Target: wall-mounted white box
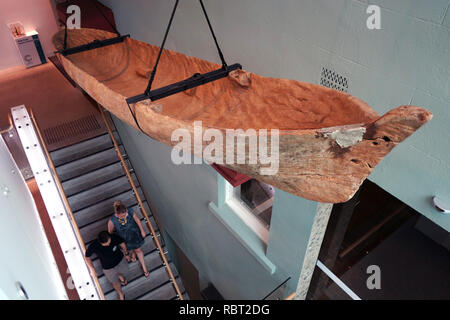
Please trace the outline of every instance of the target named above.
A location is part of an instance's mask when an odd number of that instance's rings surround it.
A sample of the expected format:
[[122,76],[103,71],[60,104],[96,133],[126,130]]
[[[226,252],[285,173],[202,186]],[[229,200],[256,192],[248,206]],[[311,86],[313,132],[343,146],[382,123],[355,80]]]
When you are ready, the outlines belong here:
[[26,35],[22,36],[15,37],[16,44],[18,48],[22,58],[24,64],[27,68],[35,66],[46,63],[47,61],[45,56],[43,50],[39,37],[38,33],[36,31],[26,32]]

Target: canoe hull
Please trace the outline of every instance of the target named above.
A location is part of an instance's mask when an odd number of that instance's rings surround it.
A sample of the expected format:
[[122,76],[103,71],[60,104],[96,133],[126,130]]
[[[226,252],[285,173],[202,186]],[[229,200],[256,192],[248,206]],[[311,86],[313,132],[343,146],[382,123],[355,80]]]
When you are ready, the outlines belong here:
[[[390,111],[380,118],[370,109],[364,110],[363,123],[349,124],[327,128],[288,130],[279,130],[279,161],[277,174],[271,175],[263,175],[260,170],[268,164],[250,164],[247,158],[245,164],[221,164],[227,167],[274,186],[280,189],[310,200],[329,203],[345,202],[351,198],[376,165],[398,144],[432,118],[431,113],[423,108],[411,106],[402,106]],[[89,73],[75,60],[58,54],[60,61],[71,78],[98,103],[123,121],[137,129],[136,123],[125,100],[127,97],[108,86],[107,82],[100,81]],[[136,117],[143,132],[152,138],[170,146],[177,146],[179,141],[171,141],[172,133],[181,127],[194,136],[194,122],[172,117],[161,112],[161,101],[151,102],[147,100],[130,106]],[[192,151],[195,155],[209,162],[216,160],[199,151]],[[205,126],[201,130],[216,129],[226,136],[226,128]],[[352,139],[355,132],[360,132],[360,139]],[[203,141],[203,151],[210,143]],[[54,40],[55,46],[60,46],[60,40]],[[250,148],[247,138],[244,142],[246,148]],[[343,143],[347,137],[350,142]],[[136,41],[130,39],[124,41]]]

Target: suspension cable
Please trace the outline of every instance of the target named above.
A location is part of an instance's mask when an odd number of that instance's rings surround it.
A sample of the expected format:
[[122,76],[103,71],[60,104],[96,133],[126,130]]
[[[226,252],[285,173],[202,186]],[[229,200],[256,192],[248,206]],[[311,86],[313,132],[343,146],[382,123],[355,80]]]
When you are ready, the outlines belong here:
[[215,35],[211,24],[205,8],[202,0],[199,0],[200,4],[201,4],[202,10],[204,14],[208,24],[210,30],[213,38],[215,42],[218,53],[222,63],[222,66],[225,68],[227,65],[225,61],[224,57],[221,50]]
[[153,83],[159,61],[168,35],[173,19],[175,13],[179,2],[179,0],[176,0],[168,25],[166,29],[166,30],[163,41],[158,54],[155,64],[151,73],[149,81],[146,89],[145,92],[146,96],[150,92],[152,83]]
[[[155,63],[152,71],[150,77],[147,87],[144,94],[148,96],[151,90],[151,87],[155,77],[156,72],[160,59],[169,31],[171,27],[172,23],[178,4],[179,0],[176,0],[165,34]],[[216,46],[222,65],[223,69],[227,68],[227,64],[225,60],[222,52],[212,27],[211,23],[204,5],[202,0],[199,0],[201,6],[208,25]]]

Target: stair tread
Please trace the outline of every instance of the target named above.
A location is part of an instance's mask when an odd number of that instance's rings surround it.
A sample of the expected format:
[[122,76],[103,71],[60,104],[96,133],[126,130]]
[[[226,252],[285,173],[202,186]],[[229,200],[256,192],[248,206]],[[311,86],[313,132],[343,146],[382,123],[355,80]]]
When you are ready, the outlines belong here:
[[[53,162],[55,166],[59,166],[64,164],[90,155],[113,147],[113,144],[109,134],[104,134],[99,136],[86,140],[76,144],[53,151],[50,154]],[[118,139],[119,137],[117,133],[115,133],[115,138]]]
[[[120,177],[74,195],[68,198],[69,204],[73,212],[80,210],[93,205],[111,197],[112,195],[116,195],[124,192],[130,189],[130,185],[126,176]],[[134,174],[132,174],[133,181],[137,184],[137,180]]]
[[143,296],[138,298],[138,300],[171,300],[176,297],[176,293],[172,283],[169,282],[159,288],[148,293]]
[[125,175],[121,162],[117,162],[101,168],[82,175],[64,182],[62,184],[63,189],[67,198],[73,195],[94,187],[106,181],[109,181],[119,177]]
[[[147,268],[150,272],[150,278],[154,271],[160,268],[163,264],[163,260],[162,260],[158,251],[154,249],[154,251],[144,256],[145,261]],[[128,272],[124,274],[124,278],[125,277],[129,283],[142,276],[143,272],[140,264],[138,260],[135,262],[129,263],[129,268]],[[101,286],[104,293],[106,294],[111,291],[114,290],[111,283],[107,280],[104,275],[99,278],[99,282]]]
[[[160,287],[155,290],[153,290],[138,298],[138,300],[171,300],[177,297],[177,294],[173,285],[171,282],[167,282],[167,283]],[[177,283],[181,291],[180,283],[181,285],[181,280],[178,276],[176,279]]]
[[[136,198],[131,189],[124,192],[106,199],[96,204],[73,213],[78,226],[83,227],[88,224],[92,222],[96,221],[107,216],[111,216],[114,212],[113,205],[114,200],[119,200],[127,207],[137,205],[137,201]],[[143,199],[143,194],[142,189],[139,187],[137,187],[138,193]],[[145,206],[147,210],[148,205],[144,202]]]
[[[109,216],[90,224],[80,229],[79,229],[84,242],[86,243],[90,243],[92,241],[97,238],[98,233],[102,231],[107,230],[107,225],[108,221],[111,217]],[[158,229],[153,217],[149,216],[150,220],[155,231],[155,233]],[[151,233],[150,232],[147,227],[143,218],[141,218],[141,222],[143,225],[147,235],[148,234]]]
[[[147,295],[159,287],[167,283],[171,286],[173,291],[175,291],[172,285],[169,281],[169,276],[165,267],[162,266],[152,272],[148,278],[143,275],[133,281],[128,283],[126,287],[121,287],[127,299],[134,299]],[[105,295],[108,300],[117,300],[118,296],[115,291],[111,291]]]
[[61,182],[68,180],[95,170],[106,166],[113,163],[120,161],[114,148],[111,148],[106,150],[93,154],[83,158],[72,161],[60,166],[56,167],[56,171],[59,177]]

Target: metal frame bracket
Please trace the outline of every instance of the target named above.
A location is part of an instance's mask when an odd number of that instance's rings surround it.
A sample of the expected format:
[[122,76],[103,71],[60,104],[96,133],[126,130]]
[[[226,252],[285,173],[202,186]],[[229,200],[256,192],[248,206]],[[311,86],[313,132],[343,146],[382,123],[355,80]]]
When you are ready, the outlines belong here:
[[95,49],[115,44],[123,42],[126,37],[130,37],[129,33],[128,35],[119,36],[112,38],[101,40],[95,40],[89,43],[82,45],[70,48],[63,49],[61,50],[55,51],[55,53],[59,53],[65,56],[78,53]]

